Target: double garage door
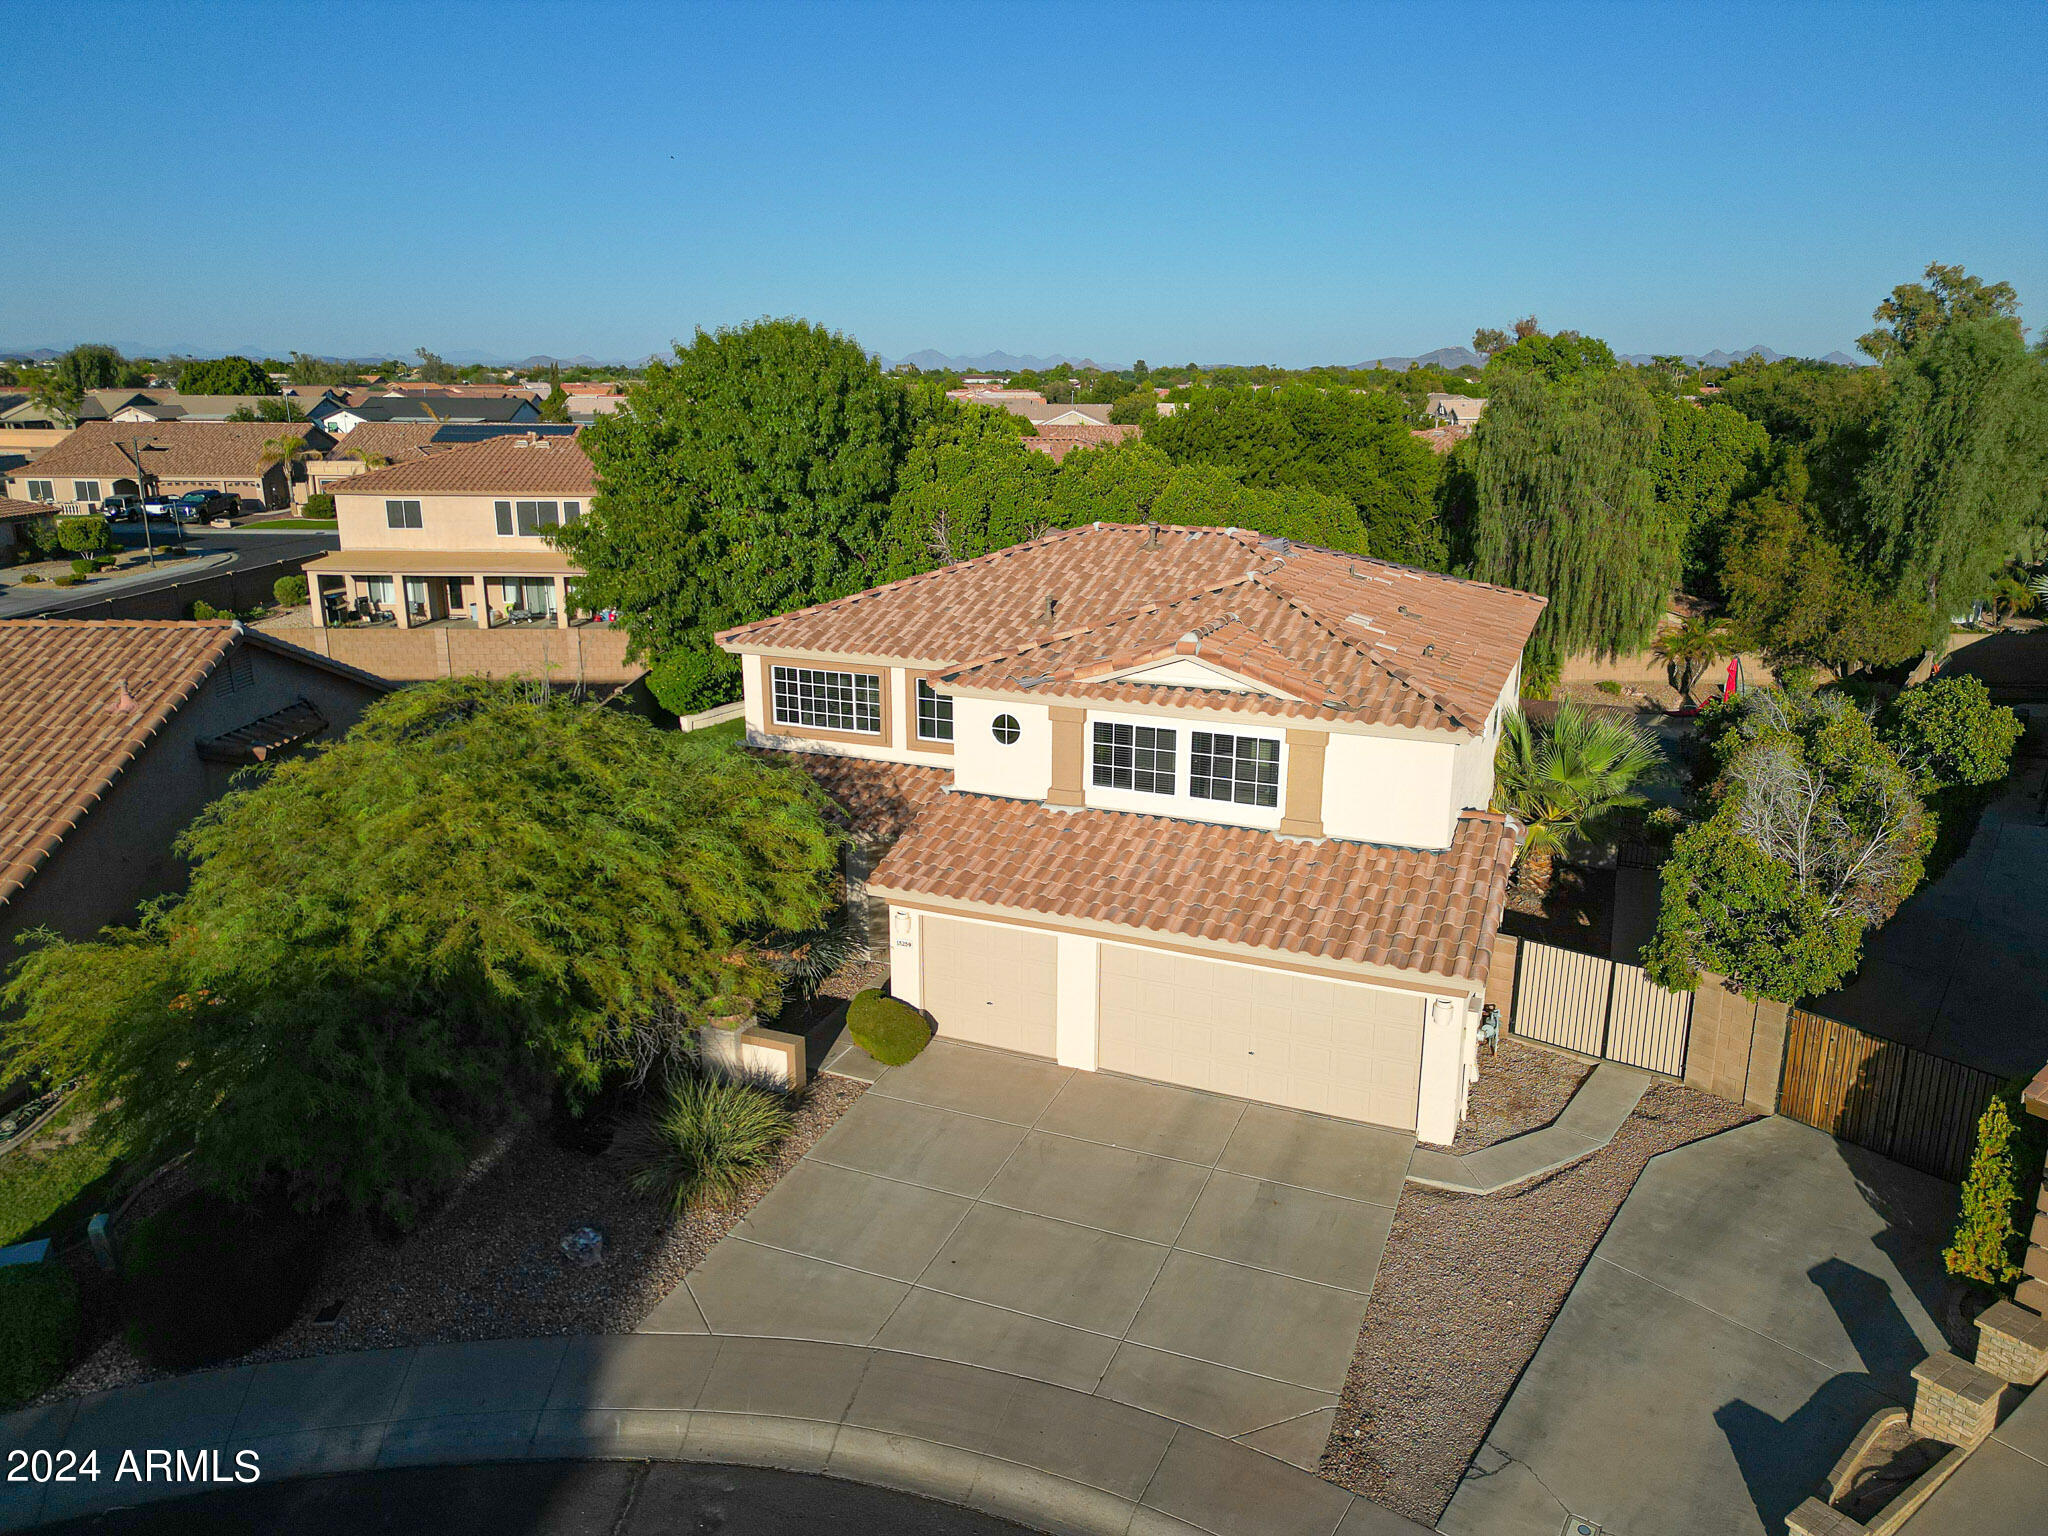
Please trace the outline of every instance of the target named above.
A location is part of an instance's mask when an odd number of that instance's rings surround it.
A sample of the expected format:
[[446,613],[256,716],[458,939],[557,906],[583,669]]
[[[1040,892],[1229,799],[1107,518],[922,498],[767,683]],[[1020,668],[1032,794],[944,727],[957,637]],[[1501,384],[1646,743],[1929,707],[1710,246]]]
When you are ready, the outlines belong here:
[[[1409,1130],[1417,1124],[1425,997],[1103,942],[1099,947],[1098,1065],[1103,1070]],[[1055,1055],[1057,939],[1032,930],[925,917],[923,929],[924,1001],[944,1035],[1042,1056]]]

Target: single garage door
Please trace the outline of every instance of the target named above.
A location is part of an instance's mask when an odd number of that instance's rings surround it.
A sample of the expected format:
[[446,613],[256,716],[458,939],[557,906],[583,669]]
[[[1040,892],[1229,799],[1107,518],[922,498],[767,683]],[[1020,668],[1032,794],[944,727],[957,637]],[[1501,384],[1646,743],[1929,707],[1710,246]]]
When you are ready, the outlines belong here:
[[1104,943],[1100,952],[1100,1066],[1107,1070],[1408,1130],[1416,1128],[1425,999],[1414,995]]
[[927,915],[922,920],[922,999],[941,1036],[1047,1057],[1055,1056],[1057,940],[1053,935],[1016,927],[956,921]]

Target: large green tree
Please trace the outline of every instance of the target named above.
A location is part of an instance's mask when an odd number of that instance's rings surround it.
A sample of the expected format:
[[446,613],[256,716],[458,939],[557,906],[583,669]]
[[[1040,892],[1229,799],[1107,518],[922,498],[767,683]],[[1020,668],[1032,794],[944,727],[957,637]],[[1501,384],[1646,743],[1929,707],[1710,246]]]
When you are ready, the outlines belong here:
[[1271,488],[1300,487],[1347,499],[1356,509],[1374,553],[1382,558],[1441,569],[1448,552],[1436,520],[1435,491],[1441,467],[1435,455],[1412,434],[1409,409],[1399,395],[1293,384],[1271,389],[1214,389],[1197,391],[1176,413],[1144,422],[1145,441],[1177,463],[1223,465],[1237,472],[1246,485]]
[[2010,282],[1987,283],[1959,266],[1930,263],[1923,273],[1926,283],[1900,283],[1872,314],[1879,325],[1859,339],[1859,348],[1882,363],[1902,351],[1909,351],[1934,332],[1959,321],[1999,318],[2018,331],[2019,296]]
[[1879,446],[1861,476],[1859,510],[1864,557],[1886,591],[1916,597],[1925,604],[1927,646],[1942,649],[1950,619],[1987,594],[2000,571],[2041,526],[2048,487],[2048,367],[2026,348],[2016,323],[1994,314],[1921,326],[1891,352],[1885,368],[1891,380],[1878,426]]
[[1679,577],[1683,526],[1657,502],[1651,463],[1660,424],[1656,406],[1639,383],[1613,370],[1552,382],[1534,371],[1510,371],[1500,379],[1473,439],[1472,541],[1476,576],[1546,596],[1550,601],[1529,647],[1532,666],[1549,668],[1578,653],[1612,654],[1637,648],[1649,638]]
[[668,363],[654,363],[620,410],[600,418],[581,435],[601,481],[589,515],[562,531],[558,539],[587,574],[578,582],[581,602],[622,609],[636,655],[652,660],[662,703],[680,712],[731,697],[738,685],[737,661],[716,650],[711,638],[719,629],[857,590],[870,580],[869,561],[914,423],[913,399],[850,338],[803,321],[781,318],[698,335]]
[[1659,395],[1656,401],[1661,423],[1650,461],[1654,495],[1662,518],[1684,530],[1683,583],[1687,591],[1711,597],[1716,594],[1729,509],[1735,500],[1754,484],[1768,458],[1770,443],[1764,427],[1742,413],[1717,402],[1700,405],[1673,395]]
[[189,362],[178,372],[177,383],[178,392],[189,394],[234,395],[271,395],[277,391],[262,366],[251,358],[231,354],[221,358]]
[[663,1034],[775,993],[777,982],[753,943],[770,932],[811,928],[829,904],[836,849],[805,776],[722,743],[660,729],[619,710],[561,700],[522,684],[461,679],[408,688],[375,705],[343,741],[216,801],[180,841],[194,867],[187,892],[131,928],[85,943],[48,942],[15,965],[0,1015],[0,1041],[26,1070],[81,1083],[107,1129],[143,1159],[189,1145],[207,1175],[235,1194],[280,1178],[308,1205],[337,1199],[402,1220],[454,1175],[518,1090],[555,1080],[583,1088]]
[[38,373],[30,386],[36,402],[67,421],[76,421],[86,391],[110,388],[139,387],[147,381],[142,371],[112,347],[99,344],[84,344],[71,348]]

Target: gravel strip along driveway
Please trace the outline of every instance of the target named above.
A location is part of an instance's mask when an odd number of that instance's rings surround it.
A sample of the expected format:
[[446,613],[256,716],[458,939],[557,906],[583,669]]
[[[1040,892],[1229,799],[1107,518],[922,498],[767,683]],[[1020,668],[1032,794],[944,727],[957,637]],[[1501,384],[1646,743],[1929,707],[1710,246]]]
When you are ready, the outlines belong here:
[[1495,1195],[1474,1197],[1407,1186],[1399,1205],[1319,1472],[1326,1479],[1425,1524],[1435,1525],[1479,1445],[1629,1190],[1651,1156],[1757,1118],[1749,1109],[1673,1084],[1651,1088],[1608,1146],[1552,1175]]
[[1556,1119],[1592,1069],[1592,1063],[1538,1048],[1510,1036],[1502,1041],[1498,1054],[1479,1057],[1480,1075],[1469,1096],[1467,1115],[1451,1147],[1459,1155],[1477,1150],[1548,1125]]
[[[305,1313],[283,1334],[231,1365],[424,1343],[588,1333],[629,1333],[860,1097],[866,1085],[846,1078],[820,1075],[810,1086],[774,1163],[732,1202],[691,1207],[680,1220],[626,1188],[615,1162],[555,1146],[545,1121],[526,1132],[503,1158],[446,1209],[396,1247],[379,1242],[354,1223],[343,1227]],[[161,1379],[118,1335],[79,1365],[44,1401]],[[605,1233],[607,1253],[604,1264],[587,1269],[568,1262],[557,1246],[564,1234],[587,1224]],[[319,1327],[311,1318],[336,1297],[346,1301],[337,1323]]]

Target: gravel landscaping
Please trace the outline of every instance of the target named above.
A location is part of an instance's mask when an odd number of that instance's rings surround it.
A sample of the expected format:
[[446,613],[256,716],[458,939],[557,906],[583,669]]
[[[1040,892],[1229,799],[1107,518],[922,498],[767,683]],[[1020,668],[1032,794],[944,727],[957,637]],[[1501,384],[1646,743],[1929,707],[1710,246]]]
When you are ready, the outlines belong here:
[[[239,1363],[437,1342],[568,1334],[629,1332],[857,1099],[866,1085],[838,1076],[819,1076],[794,1112],[795,1125],[770,1168],[729,1201],[692,1206],[679,1221],[627,1189],[615,1162],[556,1146],[545,1121],[522,1131],[503,1156],[417,1232],[393,1247],[351,1222],[338,1235],[310,1304],[296,1324]],[[144,1364],[117,1335],[79,1365],[45,1400],[159,1379],[163,1374]],[[559,1249],[563,1236],[586,1225],[604,1233],[606,1258],[594,1268],[575,1265]],[[330,1325],[313,1320],[337,1299],[342,1311]]]
[[1592,1069],[1592,1063],[1545,1050],[1507,1035],[1495,1055],[1480,1054],[1479,1077],[1469,1096],[1466,1119],[1457,1132],[1451,1151],[1466,1154],[1551,1124]]
[[1407,1186],[1401,1198],[1320,1471],[1326,1479],[1411,1518],[1435,1525],[1465,1469],[1644,1165],[1652,1156],[1757,1118],[1748,1109],[1676,1084],[1652,1087],[1608,1146],[1551,1175],[1493,1196],[1473,1197]]

